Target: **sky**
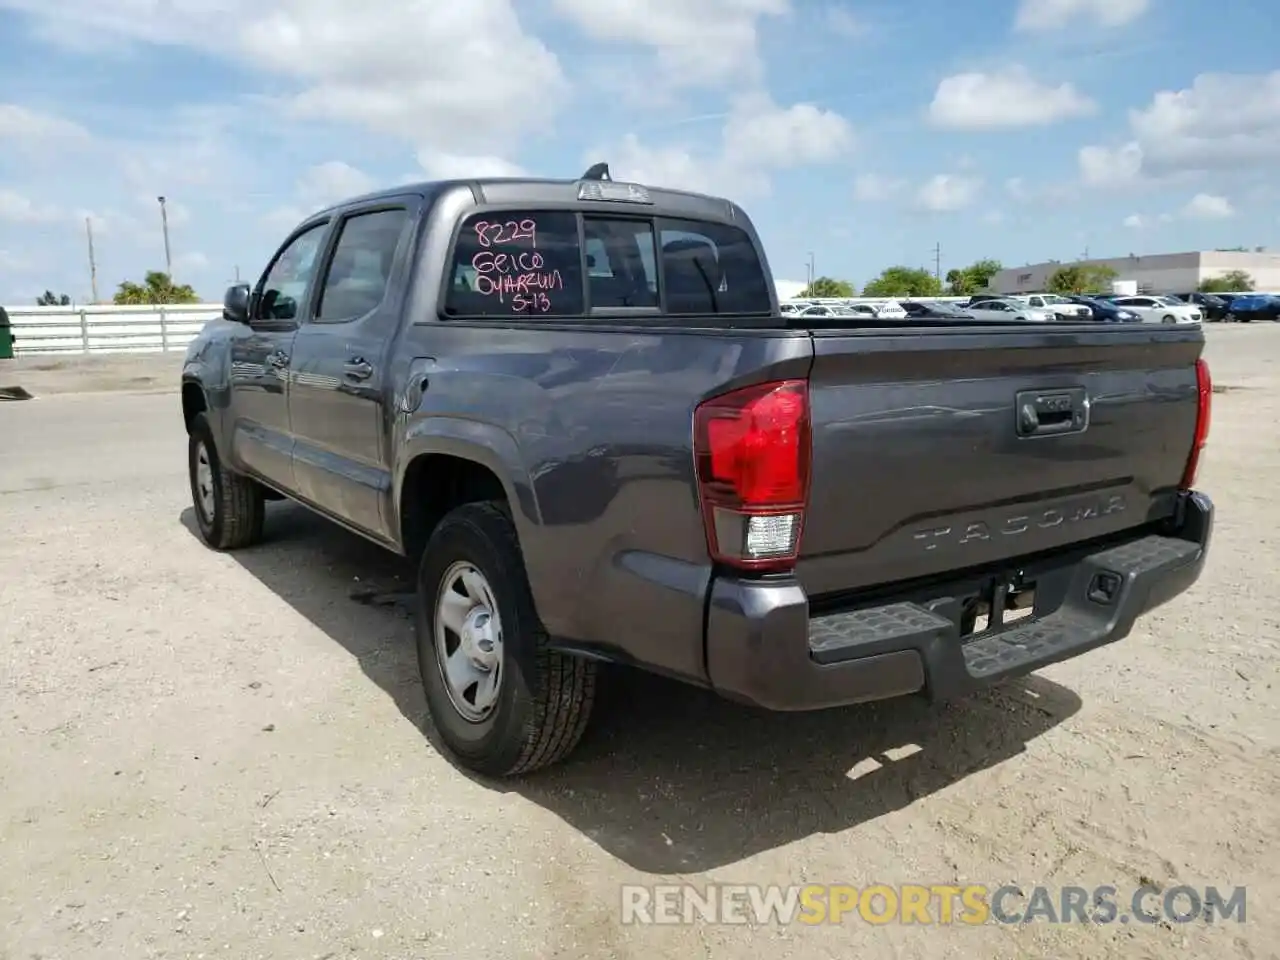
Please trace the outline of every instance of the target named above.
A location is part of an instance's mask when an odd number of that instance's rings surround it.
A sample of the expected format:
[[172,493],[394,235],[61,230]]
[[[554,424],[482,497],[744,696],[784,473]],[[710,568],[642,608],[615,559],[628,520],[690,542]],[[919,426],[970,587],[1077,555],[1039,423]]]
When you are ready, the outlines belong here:
[[92,224],[100,297],[166,263],[158,197],[166,196],[174,277],[214,302],[237,277],[253,281],[292,226],[314,209],[373,188],[456,176],[521,175],[576,178],[595,161],[608,161],[614,178],[730,196],[745,207],[759,229],[776,279],[804,280],[811,255],[816,273],[863,284],[891,264],[946,270],[989,256],[1008,264],[1231,247],[1280,248],[1280,47],[1268,4],[1201,0],[914,0],[375,0],[0,0],[0,303],[29,303],[46,288],[85,303],[91,296],[86,223]]

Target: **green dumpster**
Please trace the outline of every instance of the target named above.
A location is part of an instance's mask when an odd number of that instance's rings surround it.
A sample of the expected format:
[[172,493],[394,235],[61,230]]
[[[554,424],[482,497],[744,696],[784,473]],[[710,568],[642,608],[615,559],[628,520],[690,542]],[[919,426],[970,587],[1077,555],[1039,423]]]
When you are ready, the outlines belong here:
[[14,338],[10,319],[4,308],[0,305],[0,360],[14,358]]

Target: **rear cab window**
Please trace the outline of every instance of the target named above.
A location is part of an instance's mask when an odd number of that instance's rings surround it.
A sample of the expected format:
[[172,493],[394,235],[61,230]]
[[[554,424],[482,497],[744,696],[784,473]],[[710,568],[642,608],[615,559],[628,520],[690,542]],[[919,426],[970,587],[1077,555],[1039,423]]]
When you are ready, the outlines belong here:
[[743,229],[727,224],[640,214],[598,214],[593,211],[528,210],[475,213],[464,220],[456,238],[443,306],[445,316],[461,318],[582,318],[619,312],[638,315],[713,316],[731,315],[770,316],[773,312],[770,283],[751,237]]

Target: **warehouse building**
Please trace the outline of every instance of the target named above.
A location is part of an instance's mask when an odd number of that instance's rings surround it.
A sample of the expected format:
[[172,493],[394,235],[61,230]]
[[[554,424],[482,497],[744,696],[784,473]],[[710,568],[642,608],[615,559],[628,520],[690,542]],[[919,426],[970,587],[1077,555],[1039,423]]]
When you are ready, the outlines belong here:
[[1052,273],[1065,266],[1106,266],[1115,271],[1117,280],[1136,282],[1139,292],[1161,294],[1192,292],[1205,280],[1219,277],[1231,271],[1241,270],[1251,275],[1258,291],[1280,291],[1280,254],[1259,251],[1253,252],[1229,251],[1209,251],[1100,259],[1066,262],[1054,261],[1002,270],[992,278],[988,289],[1001,294],[1016,294],[1047,290]]

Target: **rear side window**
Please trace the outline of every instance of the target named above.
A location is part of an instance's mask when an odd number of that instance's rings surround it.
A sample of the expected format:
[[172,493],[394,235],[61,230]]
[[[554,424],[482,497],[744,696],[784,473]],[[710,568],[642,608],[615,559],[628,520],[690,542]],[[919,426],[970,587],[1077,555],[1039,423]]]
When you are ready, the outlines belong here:
[[445,307],[446,314],[460,316],[505,317],[525,315],[541,317],[580,316],[585,312],[582,278],[582,262],[576,215],[565,212],[511,212],[473,215],[464,222],[456,244],[453,269]]
[[327,271],[316,316],[317,322],[334,322],[358,318],[377,308],[386,294],[392,265],[409,214],[405,209],[391,209],[355,215],[345,221]]
[[767,313],[771,310],[768,281],[754,247],[746,233],[735,227],[702,222],[662,219],[658,221],[668,311],[673,314]]

